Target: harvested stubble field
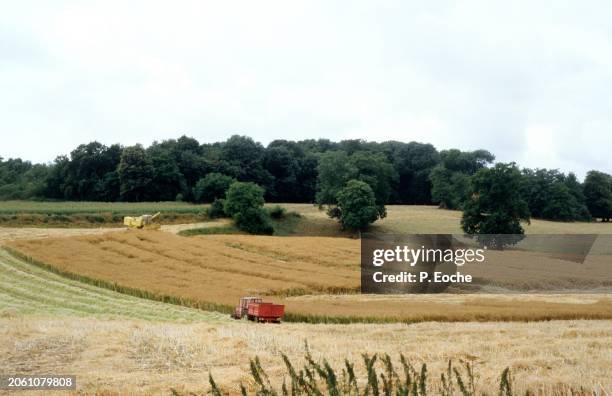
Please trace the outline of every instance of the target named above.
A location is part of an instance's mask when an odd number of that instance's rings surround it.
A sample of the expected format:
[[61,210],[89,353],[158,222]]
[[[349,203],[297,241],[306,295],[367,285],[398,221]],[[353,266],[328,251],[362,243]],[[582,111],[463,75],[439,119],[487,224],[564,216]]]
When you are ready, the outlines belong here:
[[355,294],[359,287],[359,241],[345,238],[303,237],[259,237],[243,235],[212,235],[187,238],[154,231],[127,231],[92,236],[9,242],[8,247],[36,262],[71,277],[136,295],[186,305],[229,312],[242,295],[262,295],[286,305],[288,320],[337,323],[358,322],[481,321],[520,321],[562,319],[612,319],[612,299],[607,294],[556,295],[527,296],[514,294],[500,295],[429,295],[371,296]]
[[[387,205],[387,217],[374,223],[370,230],[386,233],[437,233],[458,234],[462,233],[460,227],[461,211],[440,209],[435,206],[407,205]],[[304,235],[317,235],[336,236],[340,234],[337,222],[328,218],[324,210],[319,210],[316,206],[309,204],[281,204],[289,211],[293,211],[302,215],[303,219],[296,227],[294,233]],[[523,224],[526,234],[612,234],[612,223],[590,222],[558,222],[536,219],[532,219],[531,224]]]
[[[47,227],[43,228],[39,227],[35,228],[29,227],[0,227],[0,247],[4,242],[25,239],[29,239],[27,240],[89,235],[97,235],[115,231],[124,231],[127,227],[118,227],[112,228],[108,227],[90,228],[53,228]],[[161,225],[161,230],[169,233],[176,234],[193,229],[201,230],[212,229],[216,229],[229,226],[230,222],[228,219],[217,219],[199,223],[177,224],[165,224]]]
[[[168,394],[171,387],[185,393],[205,394],[210,388],[207,382],[209,371],[221,387],[232,394],[238,394],[240,381],[253,390],[253,384],[249,374],[249,358],[258,356],[274,384],[278,384],[286,372],[280,353],[285,353],[297,366],[303,362],[304,340],[308,342],[315,360],[326,358],[335,369],[341,370],[345,357],[360,363],[362,353],[388,353],[399,367],[398,357],[401,352],[417,367],[424,362],[428,365],[429,390],[439,386],[439,376],[449,359],[469,361],[474,366],[477,390],[497,395],[500,372],[510,366],[516,394],[525,394],[526,389],[537,395],[567,395],[570,387],[584,390],[584,394],[606,395],[612,391],[612,321],[564,321],[521,323],[448,323],[392,324],[312,325],[306,324],[258,325],[236,322],[219,325],[200,323],[183,324],[67,317],[43,318],[32,317],[0,318],[0,339],[9,341],[0,342],[0,366],[8,372],[31,374],[48,372],[77,374],[79,394],[126,395]],[[356,370],[363,380],[363,366],[357,363]]]
[[[200,222],[206,220],[205,211],[207,205],[197,205],[184,202],[145,202],[135,203],[117,202],[113,203],[99,202],[44,202],[22,201],[2,201],[0,205],[0,227],[107,227],[121,224],[123,216],[162,212],[162,224],[172,224]],[[372,230],[388,233],[447,233],[454,234],[461,233],[460,226],[461,211],[441,210],[434,206],[406,205],[387,205],[387,218],[378,221],[372,226]],[[289,219],[278,223],[280,234],[316,236],[350,236],[350,233],[341,231],[337,221],[328,217],[324,210],[319,210],[317,206],[310,204],[281,204],[287,211],[299,213],[302,217]],[[602,234],[612,234],[612,223],[583,222],[567,223],[533,219],[530,225],[524,225],[526,233],[543,234],[585,233]],[[278,204],[267,204],[268,208]]]

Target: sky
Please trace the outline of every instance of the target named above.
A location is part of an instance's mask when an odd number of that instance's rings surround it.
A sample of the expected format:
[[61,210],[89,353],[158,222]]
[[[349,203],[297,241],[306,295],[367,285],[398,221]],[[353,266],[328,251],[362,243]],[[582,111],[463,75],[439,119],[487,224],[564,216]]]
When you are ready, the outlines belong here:
[[498,161],[514,161],[524,167],[544,167],[576,172],[582,178],[590,168],[612,173],[612,42],[612,3],[605,1],[361,1],[357,0],[167,1],[22,1],[0,3],[0,156],[47,162],[81,144],[96,140],[105,144],[148,144],[186,134],[204,143],[224,140],[234,134],[247,135],[264,144],[276,139],[302,140],[312,138],[416,141],[434,144],[439,149],[487,149],[496,155]]

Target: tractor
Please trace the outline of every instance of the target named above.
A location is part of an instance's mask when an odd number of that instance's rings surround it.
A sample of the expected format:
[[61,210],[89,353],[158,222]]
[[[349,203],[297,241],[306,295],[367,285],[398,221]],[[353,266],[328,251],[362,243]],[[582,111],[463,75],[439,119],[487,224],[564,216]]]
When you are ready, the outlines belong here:
[[265,302],[264,303],[260,297],[242,297],[239,304],[235,309],[231,316],[233,319],[242,319],[245,315],[248,320],[257,322],[276,323],[280,323],[281,320],[284,314],[284,305]]
[[147,214],[135,217],[129,216],[124,217],[123,224],[132,229],[160,229],[160,224],[152,222],[162,214],[158,212],[153,215],[149,215]]

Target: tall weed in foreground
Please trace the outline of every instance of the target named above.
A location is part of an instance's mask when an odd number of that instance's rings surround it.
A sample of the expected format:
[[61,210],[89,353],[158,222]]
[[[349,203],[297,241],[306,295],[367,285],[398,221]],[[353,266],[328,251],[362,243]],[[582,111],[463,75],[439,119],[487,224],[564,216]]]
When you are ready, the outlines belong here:
[[[302,368],[296,368],[286,355],[280,354],[287,370],[280,386],[273,386],[258,357],[250,360],[250,372],[252,380],[248,387],[243,384],[240,385],[240,393],[244,396],[252,395],[263,396],[408,396],[440,395],[445,396],[473,396],[486,394],[477,391],[473,368],[467,361],[458,367],[449,361],[446,371],[441,373],[437,382],[434,376],[430,381],[427,366],[424,362],[419,368],[414,366],[400,353],[400,370],[396,369],[389,354],[362,354],[363,372],[356,373],[355,364],[346,359],[341,370],[333,369],[326,359],[315,362],[306,344],[305,362]],[[500,376],[499,396],[514,396],[510,371],[507,367]],[[217,396],[230,394],[217,385],[210,373],[209,376],[210,390],[206,393]],[[173,394],[180,395],[177,391],[172,390]]]

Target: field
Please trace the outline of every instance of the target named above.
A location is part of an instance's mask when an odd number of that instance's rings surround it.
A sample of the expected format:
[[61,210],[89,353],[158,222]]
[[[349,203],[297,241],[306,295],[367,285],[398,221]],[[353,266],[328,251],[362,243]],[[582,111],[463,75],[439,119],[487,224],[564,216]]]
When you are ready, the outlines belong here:
[[[22,201],[0,201],[0,227],[115,227],[121,225],[123,216],[162,212],[161,223],[168,224],[193,223],[206,221],[205,209],[208,205],[198,205],[182,202],[105,203],[97,202],[44,202]],[[461,212],[457,211],[439,209],[433,206],[387,205],[387,218],[377,221],[370,230],[388,233],[461,233],[460,226]],[[340,230],[337,222],[327,217],[326,212],[311,204],[278,204],[291,212],[301,214],[301,218],[291,217],[279,222],[275,225],[281,235],[334,236],[356,236]],[[589,233],[594,234],[612,234],[612,223],[582,222],[567,223],[533,219],[530,225],[524,224],[526,233],[539,234]],[[220,229],[215,232],[223,233],[229,230]],[[267,204],[272,207],[277,204]]]
[[[71,238],[53,238],[42,240],[21,240],[10,242],[6,245],[36,263],[73,278],[140,296],[184,305],[229,312],[242,295],[263,295],[286,304],[287,320],[336,323],[361,322],[485,321],[572,319],[612,319],[612,299],[606,294],[554,295],[491,295],[487,294],[372,296],[356,294],[360,283],[359,240],[344,238],[306,237],[259,237],[244,235],[212,235],[187,238],[156,231],[128,231]],[[596,279],[602,274],[593,271]]]
[[66,315],[85,316],[109,319],[126,318],[161,321],[209,321],[216,322],[227,321],[226,316],[138,298],[65,278],[18,259],[0,249],[0,314],[5,317],[26,315],[59,316]]
[[[457,234],[462,233],[460,227],[461,211],[439,209],[435,206],[393,205],[387,205],[387,217],[374,223],[370,230],[386,233],[405,233],[409,234],[418,233],[440,233]],[[303,216],[303,222],[296,226],[295,234],[309,235],[334,236],[339,234],[337,222],[328,218],[324,210],[319,210],[316,206],[307,204],[282,204],[287,210],[299,213]],[[571,223],[532,219],[531,224],[523,224],[527,234],[612,234],[612,223],[590,222],[575,222]]]
[[[5,371],[26,374],[57,372],[77,374],[79,394],[124,395],[170,394],[171,387],[185,393],[206,394],[209,372],[226,392],[237,394],[240,382],[255,390],[249,371],[249,359],[258,355],[273,384],[280,385],[286,372],[280,353],[286,354],[297,366],[303,362],[305,340],[315,359],[327,359],[334,368],[341,371],[346,357],[356,363],[356,371],[364,376],[361,353],[389,353],[397,366],[400,352],[416,365],[428,363],[428,387],[436,394],[448,360],[469,362],[474,366],[477,390],[497,395],[501,371],[509,366],[516,394],[570,394],[570,388],[588,394],[612,394],[612,300],[609,294],[519,294],[359,295],[359,240],[340,231],[337,224],[312,205],[282,205],[301,214],[280,225],[279,237],[258,237],[238,234],[210,235],[236,232],[227,220],[205,221],[194,217],[186,225],[162,218],[162,231],[127,231],[110,227],[113,223],[89,223],[82,213],[131,213],[153,212],[161,205],[167,205],[164,214],[194,207],[186,204],[109,204],[77,203],[73,221],[54,229],[53,224],[31,229],[18,222],[14,228],[0,227],[0,244],[17,252],[18,257],[0,249],[0,365]],[[377,222],[372,229],[385,232],[458,233],[460,213],[428,207],[390,207],[387,219]],[[286,304],[289,322],[278,325],[259,325],[229,319],[227,313],[242,295],[254,294]],[[525,229],[529,233],[612,233],[611,223],[559,223],[535,220]],[[73,204],[13,202],[11,211],[22,207],[24,216],[43,216],[48,204],[51,215],[72,216],[58,213]],[[0,205],[0,214],[12,216],[4,203]],[[592,271],[594,277],[604,278],[607,272]],[[189,237],[177,236],[179,232],[197,235]],[[576,268],[558,268],[569,273]]]
[[204,211],[207,206],[180,202],[138,202],[134,203],[120,202],[47,202],[25,201],[2,201],[0,205],[0,226],[25,227],[87,227],[116,226],[122,224],[123,217],[129,215],[135,216],[143,214],[152,214],[158,211],[163,212],[163,220],[165,224],[174,223],[182,223],[202,221],[206,219]]
[[31,373],[62,372],[77,374],[80,394],[126,395],[168,395],[170,387],[203,395],[210,388],[207,382],[209,372],[213,374],[218,384],[233,395],[238,393],[239,382],[243,382],[252,389],[254,383],[249,380],[249,358],[259,356],[272,381],[278,385],[285,370],[280,354],[284,353],[299,364],[304,353],[304,340],[308,342],[315,359],[326,358],[334,368],[342,369],[345,357],[357,362],[356,370],[363,375],[361,353],[388,353],[399,366],[398,355],[402,353],[415,364],[428,363],[430,389],[438,386],[440,375],[449,359],[469,361],[474,365],[478,390],[496,395],[500,372],[510,366],[517,394],[524,394],[526,388],[539,395],[569,395],[568,387],[584,390],[585,394],[608,394],[612,388],[612,321],[563,321],[524,323],[424,323],[411,325],[395,324],[311,325],[307,324],[253,325],[246,323],[209,324],[205,323],[180,324],[132,320],[104,320],[81,317],[56,316],[50,317],[27,316],[18,318],[0,318],[0,338],[11,342],[0,342],[0,365],[9,372]]
[[[93,228],[89,227],[83,228],[78,228],[74,227],[66,228],[34,227],[0,227],[0,246],[6,241],[25,239],[43,239],[55,237],[64,237],[88,235],[97,235],[107,233],[113,231],[123,231],[126,227],[101,227]],[[202,232],[208,229],[218,230],[224,227],[231,227],[228,219],[218,219],[199,223],[175,224],[161,224],[162,231],[174,234],[196,229]]]
[[397,365],[400,352],[417,366],[424,362],[428,364],[429,378],[428,387],[434,390],[440,386],[439,376],[450,358],[457,364],[462,360],[470,362],[475,368],[477,389],[495,395],[501,371],[506,367],[511,368],[515,390],[521,394],[526,390],[537,391],[541,394],[563,394],[571,388],[604,393],[612,388],[612,321],[576,321],[456,323],[318,325],[293,323],[279,325],[257,325],[229,320],[227,316],[141,299],[67,279],[17,259],[5,253],[0,253],[0,340],[0,366],[4,371],[24,374],[69,373],[77,375],[80,394],[130,395],[169,394],[170,388],[202,394],[209,389],[208,376],[209,371],[223,389],[235,395],[241,382],[253,390],[253,383],[248,373],[249,358],[258,356],[274,384],[279,384],[285,372],[280,353],[284,353],[297,364],[303,361],[305,340],[316,360],[326,358],[334,368],[341,369],[345,358],[358,362],[355,370],[362,372],[361,353],[388,353]]
[[201,211],[204,205],[196,205],[184,202],[98,202],[76,201],[71,202],[61,201],[55,202],[33,201],[2,201],[0,208],[0,214],[28,213],[47,214],[97,213],[102,212],[125,213],[150,213],[159,210],[188,213]]

